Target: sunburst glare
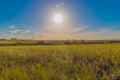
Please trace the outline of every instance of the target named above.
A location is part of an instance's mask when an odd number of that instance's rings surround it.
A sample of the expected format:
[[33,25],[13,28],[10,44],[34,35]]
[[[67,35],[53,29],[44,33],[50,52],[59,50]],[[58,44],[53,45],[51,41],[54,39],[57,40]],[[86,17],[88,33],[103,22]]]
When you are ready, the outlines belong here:
[[63,20],[63,15],[59,13],[55,15],[54,16],[54,22],[58,24],[62,23],[64,19]]

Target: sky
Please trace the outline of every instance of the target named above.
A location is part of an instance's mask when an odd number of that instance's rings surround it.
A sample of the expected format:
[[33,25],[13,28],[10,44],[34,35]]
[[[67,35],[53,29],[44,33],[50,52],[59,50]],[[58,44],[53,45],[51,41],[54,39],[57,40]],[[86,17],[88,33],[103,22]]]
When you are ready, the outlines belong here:
[[[31,38],[37,39],[41,39],[41,37],[42,35],[44,39],[87,39],[91,40],[96,39],[120,39],[119,35],[120,35],[120,10],[120,1],[118,0],[0,0],[0,37],[1,39],[5,38],[9,39],[13,37],[16,37],[22,39],[33,39]],[[63,15],[63,22],[60,24],[56,24],[53,20],[56,12],[57,14],[58,12]]]

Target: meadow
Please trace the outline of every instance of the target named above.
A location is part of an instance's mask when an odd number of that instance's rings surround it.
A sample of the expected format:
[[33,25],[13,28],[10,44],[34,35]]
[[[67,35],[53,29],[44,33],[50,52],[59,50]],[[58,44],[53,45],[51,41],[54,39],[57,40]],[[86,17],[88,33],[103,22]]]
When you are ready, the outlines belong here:
[[29,46],[0,46],[0,80],[120,80],[120,44],[89,44],[91,45],[86,44],[87,45],[83,44],[79,45],[51,45],[37,46],[33,45]]

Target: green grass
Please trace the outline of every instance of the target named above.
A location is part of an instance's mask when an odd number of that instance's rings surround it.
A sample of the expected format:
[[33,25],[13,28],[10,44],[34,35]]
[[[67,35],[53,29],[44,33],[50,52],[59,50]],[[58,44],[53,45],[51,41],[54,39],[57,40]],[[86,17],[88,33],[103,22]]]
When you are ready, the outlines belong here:
[[92,45],[64,45],[44,46],[10,46],[0,47],[0,80],[120,80],[120,44],[96,44]]

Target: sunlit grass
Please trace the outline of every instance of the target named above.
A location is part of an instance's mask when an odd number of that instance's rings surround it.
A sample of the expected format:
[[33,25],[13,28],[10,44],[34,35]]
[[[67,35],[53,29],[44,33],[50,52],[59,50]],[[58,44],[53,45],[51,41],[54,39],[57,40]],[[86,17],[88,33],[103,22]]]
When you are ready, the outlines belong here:
[[9,46],[4,47],[0,47],[0,80],[119,80],[120,76],[119,73],[120,75],[120,44],[98,44],[94,45],[74,45],[48,46],[13,46],[9,47]]

